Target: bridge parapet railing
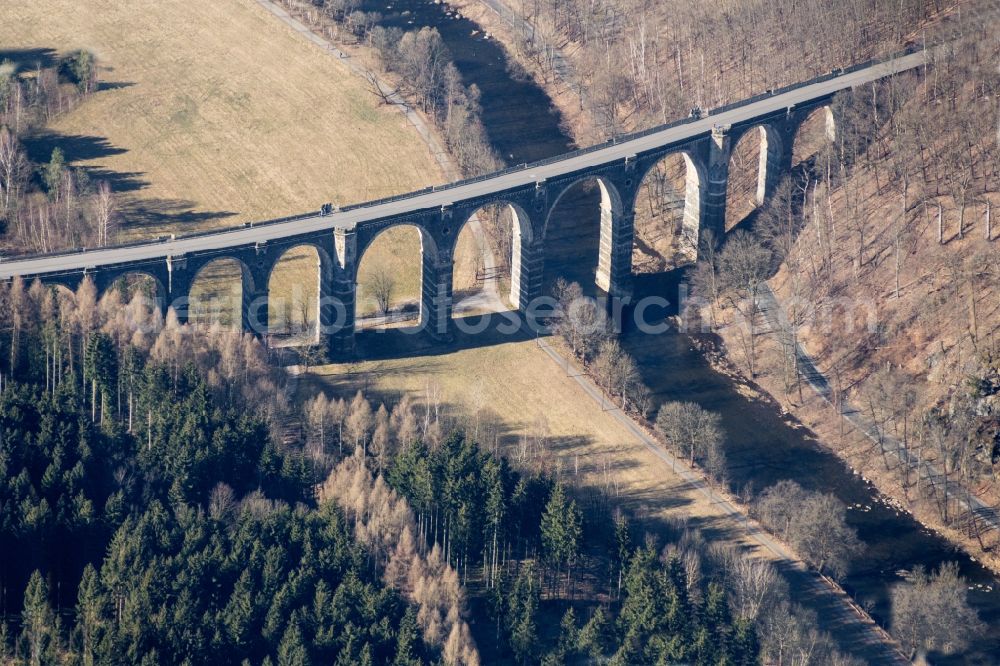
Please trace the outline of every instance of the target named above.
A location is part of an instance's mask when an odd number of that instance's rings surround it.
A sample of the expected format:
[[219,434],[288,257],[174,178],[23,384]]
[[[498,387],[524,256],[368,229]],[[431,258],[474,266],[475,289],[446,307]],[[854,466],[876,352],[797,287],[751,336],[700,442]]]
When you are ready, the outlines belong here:
[[[533,162],[510,166],[497,171],[380,199],[350,204],[340,207],[340,211],[358,210],[414,198],[431,192],[446,191],[517,172],[527,171],[598,151],[613,145],[624,143],[681,126],[699,120],[698,116],[691,116],[610,139],[606,142],[580,148],[555,156]],[[803,82],[797,83],[756,95],[752,97],[708,110],[704,115],[710,117],[755,103],[768,98],[829,80],[911,54],[919,50],[919,46],[911,44],[908,48],[828,73]],[[82,251],[137,247],[176,240],[238,232],[250,226],[267,226],[318,217],[316,211],[218,229],[196,232],[150,240],[136,241],[102,248],[74,249],[16,257],[22,259],[74,255]]]
[[[510,166],[497,171],[426,188],[422,190],[400,194],[372,201],[361,202],[342,207],[340,210],[355,210],[408,199],[433,191],[444,191],[483,181],[521,171],[525,171],[595,152],[607,147],[641,138],[696,121],[699,117],[688,117],[613,138],[603,143],[595,144],[533,162]],[[724,112],[749,105],[774,96],[837,78],[845,74],[850,73],[912,54],[919,47],[911,46],[904,50],[856,64],[845,69],[841,68],[806,81],[792,84],[745,99],[708,110],[706,116],[718,115]]]
[[270,225],[299,220],[315,218],[317,213],[309,212],[256,222],[247,222],[240,225],[208,230],[190,232],[182,235],[162,235],[154,239],[144,239],[100,247],[71,248],[67,249],[26,255],[4,255],[13,260],[23,260],[67,256],[90,252],[96,252],[156,245],[176,240],[182,240],[208,236],[215,236],[238,232],[251,227]]

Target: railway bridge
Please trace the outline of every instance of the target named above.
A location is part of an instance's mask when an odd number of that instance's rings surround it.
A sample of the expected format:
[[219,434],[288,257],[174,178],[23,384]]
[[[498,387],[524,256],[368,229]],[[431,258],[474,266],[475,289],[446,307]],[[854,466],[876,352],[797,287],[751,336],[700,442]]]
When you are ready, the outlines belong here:
[[482,206],[503,204],[512,210],[511,302],[521,310],[541,294],[549,217],[565,193],[581,182],[595,183],[600,193],[600,246],[596,277],[597,287],[612,296],[628,295],[631,283],[635,201],[644,178],[659,161],[672,154],[682,154],[686,170],[684,193],[684,225],[721,236],[725,226],[727,186],[732,148],[748,131],[761,133],[756,201],[765,202],[792,164],[792,143],[801,125],[812,112],[825,108],[828,134],[837,131],[830,105],[834,94],[924,65],[925,53],[915,52],[857,66],[706,112],[694,111],[689,118],[533,164],[521,165],[488,175],[380,200],[211,232],[103,248],[0,260],[0,280],[16,276],[75,289],[88,275],[102,293],[121,278],[136,273],[153,279],[161,308],[171,307],[184,322],[194,279],[206,265],[221,258],[236,260],[242,277],[242,326],[258,335],[268,331],[268,281],[278,261],[290,248],[314,247],[318,259],[317,336],[328,344],[331,354],[338,357],[353,349],[358,267],[362,256],[382,231],[401,225],[413,225],[419,230],[422,261],[420,323],[433,336],[447,337],[451,325],[453,259],[459,231]]

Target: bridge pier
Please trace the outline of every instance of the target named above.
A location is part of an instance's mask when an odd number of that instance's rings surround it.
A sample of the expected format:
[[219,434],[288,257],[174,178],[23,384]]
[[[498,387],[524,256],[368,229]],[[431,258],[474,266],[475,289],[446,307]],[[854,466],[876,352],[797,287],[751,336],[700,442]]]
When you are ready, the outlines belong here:
[[544,267],[544,247],[540,240],[530,239],[523,237],[517,224],[515,224],[512,248],[510,301],[512,306],[522,311],[526,310],[532,301],[542,295],[542,283]]
[[244,274],[242,280],[241,329],[258,337],[265,337],[269,332],[269,301],[266,281],[263,287],[256,287],[253,279]]
[[442,248],[439,254],[424,252],[422,262],[422,278],[421,327],[435,339],[445,341],[452,339],[451,322],[453,299],[453,259],[451,253]]
[[271,272],[281,256],[264,243],[256,243],[254,247],[234,256],[240,264],[241,272],[242,301],[241,312],[241,327],[243,331],[258,337],[265,337],[270,333],[269,300],[268,288]]
[[179,324],[185,324],[189,322],[190,295],[193,282],[193,275],[187,269],[187,261],[185,256],[167,256],[166,261],[168,278],[166,288],[167,294],[164,312],[164,318],[172,307]]
[[357,268],[357,234],[355,230],[336,229],[333,234],[332,260],[328,279],[322,279],[320,285],[320,334],[326,342],[328,354],[331,360],[349,358],[355,354],[355,309],[357,285],[355,279]]
[[335,306],[332,302],[333,297],[334,271],[320,255],[317,259],[317,294],[316,299],[317,317],[314,342],[318,344],[325,344],[328,349],[330,347],[329,332],[336,322],[337,314]]
[[705,230],[711,230],[717,244],[724,237],[726,217],[728,173],[732,147],[731,137],[728,128],[716,127],[712,130],[708,153],[708,170],[707,181],[705,185],[704,208],[699,229],[699,250]]
[[356,284],[339,274],[329,285],[329,294],[324,292],[321,303],[321,335],[325,340],[330,360],[353,357],[355,350],[355,314]]
[[600,237],[600,251],[596,277],[597,286],[612,297],[625,297],[632,294],[631,268],[634,236],[634,211],[630,207],[627,212],[617,213],[602,205]]
[[791,172],[791,145],[794,141],[795,128],[789,129],[792,124],[787,118],[779,127],[763,125],[761,132],[761,140],[759,160],[758,183],[756,198],[758,206],[762,205],[772,197],[778,185],[783,177]]

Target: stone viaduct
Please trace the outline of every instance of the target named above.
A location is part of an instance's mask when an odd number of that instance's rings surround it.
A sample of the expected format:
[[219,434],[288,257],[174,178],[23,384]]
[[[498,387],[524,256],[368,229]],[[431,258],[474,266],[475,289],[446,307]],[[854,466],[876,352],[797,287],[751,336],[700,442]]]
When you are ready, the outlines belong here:
[[242,272],[243,328],[258,334],[268,332],[267,297],[269,278],[279,259],[293,247],[314,247],[318,260],[318,335],[325,339],[333,356],[342,356],[354,348],[356,275],[362,256],[383,230],[409,224],[419,230],[422,260],[421,326],[434,336],[447,337],[451,325],[453,257],[460,230],[479,209],[488,204],[507,204],[513,211],[510,301],[521,310],[541,294],[549,217],[565,193],[581,182],[595,182],[600,192],[600,244],[596,285],[611,296],[627,296],[631,283],[635,201],[644,178],[655,165],[670,154],[682,154],[686,167],[684,224],[713,230],[718,238],[724,233],[728,176],[732,149],[747,132],[761,132],[757,200],[760,204],[770,196],[781,177],[791,169],[793,141],[801,125],[814,110],[826,108],[827,132],[832,136],[836,126],[830,104],[835,93],[923,65],[923,53],[911,53],[828,75],[704,113],[694,112],[690,118],[545,161],[387,199],[304,215],[245,225],[227,230],[116,247],[0,260],[0,280],[17,275],[74,289],[89,275],[101,293],[127,274],[142,274],[154,279],[163,311],[170,305],[184,322],[193,281],[208,264],[219,259],[236,260]]

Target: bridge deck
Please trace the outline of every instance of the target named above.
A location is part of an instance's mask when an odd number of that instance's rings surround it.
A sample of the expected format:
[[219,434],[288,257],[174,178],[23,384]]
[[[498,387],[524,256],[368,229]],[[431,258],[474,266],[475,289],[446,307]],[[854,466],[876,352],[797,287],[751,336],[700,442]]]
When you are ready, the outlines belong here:
[[338,229],[352,229],[366,221],[401,215],[415,211],[438,208],[611,163],[667,145],[683,143],[711,133],[713,127],[740,124],[792,107],[829,96],[839,91],[859,86],[925,64],[925,53],[917,52],[804,84],[712,111],[706,115],[627,137],[601,147],[584,150],[541,163],[511,169],[486,177],[402,196],[385,201],[353,206],[327,216],[307,215],[202,234],[122,246],[30,257],[0,261],[0,280],[19,275],[34,276],[79,272],[84,269],[125,264],[135,264],[193,253],[253,245],[296,235]]

